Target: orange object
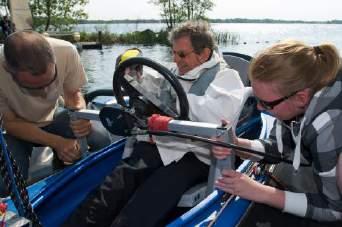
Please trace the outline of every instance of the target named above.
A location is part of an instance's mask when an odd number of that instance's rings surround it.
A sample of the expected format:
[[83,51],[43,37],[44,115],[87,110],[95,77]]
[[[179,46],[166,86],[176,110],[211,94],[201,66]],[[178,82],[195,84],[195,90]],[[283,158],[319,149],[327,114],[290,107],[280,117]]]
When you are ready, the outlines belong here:
[[150,130],[157,131],[167,131],[168,129],[168,123],[172,120],[174,120],[170,117],[164,116],[162,116],[158,114],[153,114],[152,116],[148,118],[148,127]]

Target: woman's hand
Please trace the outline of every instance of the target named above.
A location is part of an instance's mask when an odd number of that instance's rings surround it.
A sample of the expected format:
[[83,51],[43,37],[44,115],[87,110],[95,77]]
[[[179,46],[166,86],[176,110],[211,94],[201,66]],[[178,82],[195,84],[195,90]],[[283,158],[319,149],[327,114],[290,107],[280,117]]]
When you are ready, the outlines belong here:
[[215,186],[220,189],[224,191],[233,195],[239,196],[245,199],[269,205],[280,209],[284,209],[285,199],[285,192],[270,186],[264,185],[256,181],[244,174],[233,170],[222,170],[222,176],[216,181]]
[[216,181],[215,186],[220,189],[228,193],[250,200],[258,202],[261,202],[262,195],[259,193],[263,193],[263,187],[265,186],[244,174],[233,170],[223,170],[222,172],[222,176]]

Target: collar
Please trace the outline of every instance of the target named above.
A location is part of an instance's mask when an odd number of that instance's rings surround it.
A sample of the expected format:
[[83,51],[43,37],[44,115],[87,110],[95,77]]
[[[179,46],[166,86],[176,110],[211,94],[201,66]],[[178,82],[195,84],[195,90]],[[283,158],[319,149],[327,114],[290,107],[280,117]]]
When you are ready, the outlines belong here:
[[[196,67],[185,74],[181,76],[178,76],[178,78],[185,80],[192,81],[198,79],[198,78],[204,70],[211,68],[222,61],[219,55],[214,51],[210,59],[202,64]],[[178,72],[177,73],[178,75]]]

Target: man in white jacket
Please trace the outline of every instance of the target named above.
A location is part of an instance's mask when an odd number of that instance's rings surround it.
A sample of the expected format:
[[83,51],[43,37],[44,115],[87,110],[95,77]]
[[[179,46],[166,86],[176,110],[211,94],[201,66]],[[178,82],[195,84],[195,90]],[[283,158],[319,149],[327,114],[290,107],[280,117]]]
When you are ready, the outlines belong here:
[[[174,137],[157,138],[154,144],[148,142],[140,141],[135,143],[131,156],[123,160],[110,175],[106,177],[104,182],[76,211],[68,220],[65,226],[81,225],[92,226],[157,226],[165,224],[167,214],[175,208],[183,193],[192,186],[198,183],[206,181],[208,176],[210,160],[210,150],[208,145],[175,139]],[[209,122],[219,124],[223,118],[229,122],[236,118],[242,98],[240,94],[243,84],[237,72],[229,68],[219,54],[215,52],[215,45],[213,36],[209,29],[208,24],[202,21],[191,21],[183,24],[173,30],[170,37],[174,61],[177,65],[173,70],[187,94],[190,108],[189,118],[193,121]]]

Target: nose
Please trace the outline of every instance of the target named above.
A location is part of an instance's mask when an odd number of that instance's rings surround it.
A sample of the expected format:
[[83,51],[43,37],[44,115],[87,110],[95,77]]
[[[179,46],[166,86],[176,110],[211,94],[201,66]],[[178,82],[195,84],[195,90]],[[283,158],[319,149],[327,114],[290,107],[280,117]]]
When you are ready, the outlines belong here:
[[179,68],[180,68],[182,64],[182,60],[178,55],[174,55],[173,60],[176,64],[178,67]]
[[173,61],[177,63],[178,61],[179,63],[180,58],[177,53],[176,55],[174,52],[173,57]]

